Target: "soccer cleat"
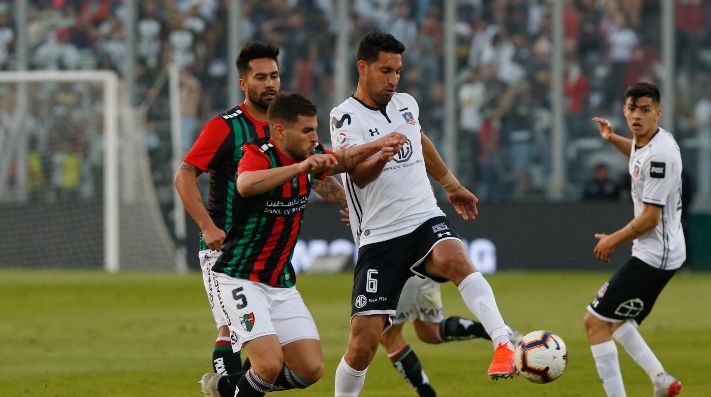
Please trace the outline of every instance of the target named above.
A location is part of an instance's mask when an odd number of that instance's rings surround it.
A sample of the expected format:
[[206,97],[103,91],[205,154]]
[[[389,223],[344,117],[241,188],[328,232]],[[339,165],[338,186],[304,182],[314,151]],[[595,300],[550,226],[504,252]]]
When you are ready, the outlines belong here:
[[490,379],[497,380],[501,378],[513,378],[515,373],[514,358],[514,351],[509,348],[507,344],[500,343],[494,352],[494,356],[488,370],[488,375]]
[[682,385],[680,381],[671,375],[664,372],[656,376],[658,377],[654,382],[654,397],[674,397],[680,394],[682,389]]
[[224,375],[219,374],[215,373],[205,373],[199,382],[203,395],[207,397],[221,397],[220,393],[218,389],[218,385],[219,381]]

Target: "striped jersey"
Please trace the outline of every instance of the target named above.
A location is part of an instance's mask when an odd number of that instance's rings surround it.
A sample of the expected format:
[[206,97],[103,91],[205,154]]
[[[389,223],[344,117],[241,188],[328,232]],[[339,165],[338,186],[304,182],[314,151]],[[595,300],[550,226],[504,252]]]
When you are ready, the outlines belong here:
[[[312,174],[300,174],[295,178],[268,192],[247,197],[238,196],[234,210],[239,216],[234,219],[222,248],[222,253],[213,267],[214,271],[268,285],[273,287],[286,288],[294,286],[296,279],[291,260],[312,186]],[[275,147],[269,139],[262,139],[243,146],[244,154],[239,164],[239,172],[255,171],[291,165],[296,163]],[[319,145],[315,153],[331,153]]]
[[681,224],[682,162],[678,145],[670,132],[660,128],[644,147],[636,147],[634,137],[629,164],[629,172],[631,176],[631,193],[634,205],[635,217],[641,213],[645,203],[662,207],[661,219],[654,229],[634,240],[632,250],[633,256],[656,268],[670,270],[681,267],[686,257],[685,240]]
[[[245,105],[242,104],[214,117],[204,126],[197,139],[185,157],[184,162],[210,174],[208,195],[206,208],[215,225],[227,232],[236,214],[234,210],[237,197],[235,178],[238,164],[243,155],[242,148],[244,143],[269,136],[268,123],[256,120],[249,114]],[[201,237],[201,250],[208,248]]]
[[395,130],[405,135],[407,140],[403,147],[385,167],[378,177],[362,189],[355,185],[347,173],[342,176],[347,195],[351,226],[355,241],[361,246],[394,238],[410,233],[427,220],[444,214],[437,204],[426,170],[422,146],[421,127],[419,121],[419,106],[413,97],[405,93],[395,93],[385,108],[371,108],[354,97],[350,97],[331,111],[330,119],[332,147],[337,150],[355,146],[375,140]]

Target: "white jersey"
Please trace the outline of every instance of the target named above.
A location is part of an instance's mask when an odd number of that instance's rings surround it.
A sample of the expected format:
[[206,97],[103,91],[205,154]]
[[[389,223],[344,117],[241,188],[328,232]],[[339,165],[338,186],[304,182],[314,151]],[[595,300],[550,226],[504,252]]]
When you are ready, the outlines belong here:
[[395,93],[384,110],[370,107],[351,96],[330,112],[331,126],[331,139],[334,150],[339,150],[369,142],[395,131],[405,135],[407,140],[402,149],[384,168],[379,177],[370,183],[363,189],[358,188],[347,173],[342,175],[347,194],[351,225],[355,241],[361,246],[390,239],[410,233],[427,220],[444,214],[438,206],[427,175],[422,148],[421,129],[419,122],[419,106],[413,97],[404,93]]
[[634,204],[634,212],[637,217],[642,211],[645,203],[662,207],[661,219],[655,228],[633,241],[632,254],[646,263],[657,268],[667,270],[679,268],[683,263],[686,257],[685,241],[681,223],[681,200],[682,184],[681,180],[682,164],[679,147],[671,133],[660,128],[654,137],[643,147],[637,148],[633,139],[629,165],[629,172],[631,176],[631,193]]

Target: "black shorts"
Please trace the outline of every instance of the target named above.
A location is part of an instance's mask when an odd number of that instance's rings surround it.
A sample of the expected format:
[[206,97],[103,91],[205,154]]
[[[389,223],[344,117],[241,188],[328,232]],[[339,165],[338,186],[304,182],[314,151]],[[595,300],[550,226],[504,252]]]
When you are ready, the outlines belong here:
[[[449,239],[456,239],[461,240],[459,235],[449,222],[446,217],[435,217],[426,221],[411,233],[388,240],[363,246],[359,250],[354,276],[354,283],[352,293],[352,316],[359,314],[363,315],[384,314],[391,316],[395,314],[401,292],[406,281],[414,273],[423,277],[430,277],[424,272],[425,260],[438,242]],[[435,281],[443,282],[448,280],[431,277]]]
[[676,270],[663,270],[652,267],[636,257],[631,257],[611,278],[608,282],[604,283],[598,292],[596,297],[588,307],[588,311],[600,319],[611,322],[618,322],[628,320],[635,320],[639,325],[648,316],[657,298],[670,279],[675,274]]

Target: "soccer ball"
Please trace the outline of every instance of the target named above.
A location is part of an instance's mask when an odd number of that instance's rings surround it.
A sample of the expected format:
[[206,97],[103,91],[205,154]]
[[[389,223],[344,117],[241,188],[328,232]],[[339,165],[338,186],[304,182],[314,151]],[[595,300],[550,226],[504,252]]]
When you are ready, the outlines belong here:
[[549,331],[538,330],[526,334],[516,346],[515,357],[515,364],[519,374],[532,382],[541,384],[552,382],[563,374],[567,364],[567,349],[563,339]]

